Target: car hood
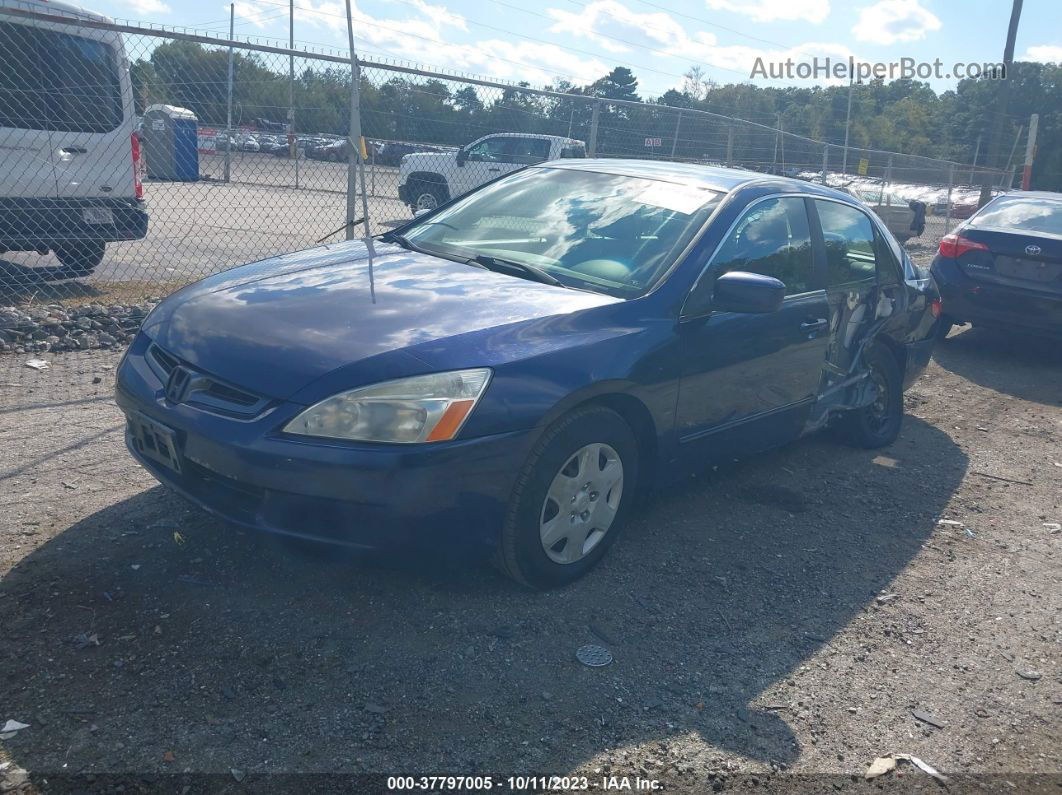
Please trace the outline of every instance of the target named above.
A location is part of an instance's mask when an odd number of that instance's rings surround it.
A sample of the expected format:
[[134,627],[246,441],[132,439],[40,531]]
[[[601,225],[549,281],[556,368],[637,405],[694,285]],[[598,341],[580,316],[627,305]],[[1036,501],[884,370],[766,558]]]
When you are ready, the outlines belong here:
[[236,268],[195,283],[165,300],[150,316],[143,329],[162,348],[204,371],[265,396],[286,399],[333,370],[375,358],[374,365],[364,367],[353,379],[362,383],[433,369],[413,348],[445,338],[619,302],[619,298],[541,284],[373,241],[324,246]]

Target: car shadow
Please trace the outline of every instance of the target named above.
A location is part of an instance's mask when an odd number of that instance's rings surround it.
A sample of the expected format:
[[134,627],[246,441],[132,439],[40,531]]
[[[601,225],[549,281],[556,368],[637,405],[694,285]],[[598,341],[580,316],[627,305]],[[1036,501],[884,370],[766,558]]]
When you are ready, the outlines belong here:
[[[485,568],[436,557],[356,558],[329,548],[307,556],[283,542],[224,526],[157,486],[75,523],[21,561],[0,584],[0,624],[3,628],[4,715],[31,725],[5,744],[11,759],[34,775],[83,772],[149,775],[173,771],[245,771],[252,782],[262,773],[304,771],[563,773],[613,748],[693,734],[714,748],[782,766],[796,762],[801,752],[788,712],[798,671],[901,573],[923,545],[966,470],[966,457],[945,433],[916,418],[907,418],[900,441],[882,451],[851,450],[821,435],[716,471],[664,493],[640,510],[603,564],[580,583],[549,593],[528,593]],[[605,668],[584,667],[574,654],[585,643],[606,646],[615,660]]]
[[1062,405],[1062,347],[1057,340],[1005,330],[966,327],[952,332],[948,338],[935,346],[934,359],[944,368],[975,384],[1022,399],[1055,406]]

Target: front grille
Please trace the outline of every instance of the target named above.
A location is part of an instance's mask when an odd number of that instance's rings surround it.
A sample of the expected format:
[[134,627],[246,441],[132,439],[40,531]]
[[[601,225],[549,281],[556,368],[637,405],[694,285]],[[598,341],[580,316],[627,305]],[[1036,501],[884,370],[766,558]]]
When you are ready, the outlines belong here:
[[179,366],[187,370],[189,385],[174,400],[218,413],[237,416],[243,418],[256,416],[269,405],[270,400],[234,386],[199,371],[152,342],[147,351],[146,361],[164,388],[170,381],[171,374]]
[[157,345],[153,344],[149,347],[148,355],[153,362],[159,366],[164,374],[168,376],[171,371],[178,365],[179,361],[174,357],[166,352]]

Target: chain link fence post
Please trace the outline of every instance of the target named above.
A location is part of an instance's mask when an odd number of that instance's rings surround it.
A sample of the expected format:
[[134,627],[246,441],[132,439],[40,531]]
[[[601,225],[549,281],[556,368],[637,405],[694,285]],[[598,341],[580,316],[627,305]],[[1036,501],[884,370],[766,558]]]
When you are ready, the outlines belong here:
[[828,169],[828,162],[829,148],[827,144],[823,148],[822,166],[821,173],[821,181],[824,186],[828,183],[827,175]]
[[599,121],[601,104],[601,100],[597,99],[593,102],[588,145],[588,155],[595,158],[597,154],[597,145]]
[[231,174],[231,147],[228,142],[232,139],[232,112],[234,65],[234,50],[231,43],[234,33],[234,3],[230,3],[230,19],[229,34],[230,44],[228,48],[227,93],[227,107],[226,136],[223,171],[224,182],[229,183]]

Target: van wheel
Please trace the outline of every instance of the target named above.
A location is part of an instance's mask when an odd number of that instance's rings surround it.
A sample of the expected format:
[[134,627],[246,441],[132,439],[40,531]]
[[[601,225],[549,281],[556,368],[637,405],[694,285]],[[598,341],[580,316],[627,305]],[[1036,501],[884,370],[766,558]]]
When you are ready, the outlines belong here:
[[62,244],[54,247],[54,254],[63,267],[63,271],[60,278],[69,278],[89,275],[102,262],[105,251],[105,242],[101,241],[81,241],[83,242]]
[[638,476],[638,446],[631,428],[618,414],[607,408],[593,406],[573,411],[548,428],[531,452],[515,486],[495,556],[495,563],[506,575],[532,588],[543,589],[572,583],[595,566],[614,543],[633,502]]
[[896,359],[891,352],[880,346],[874,346],[865,355],[869,372],[869,377],[875,398],[871,404],[858,409],[850,410],[843,415],[841,428],[849,442],[855,445],[871,449],[889,445],[898,437],[902,423],[903,409],[902,375]]

